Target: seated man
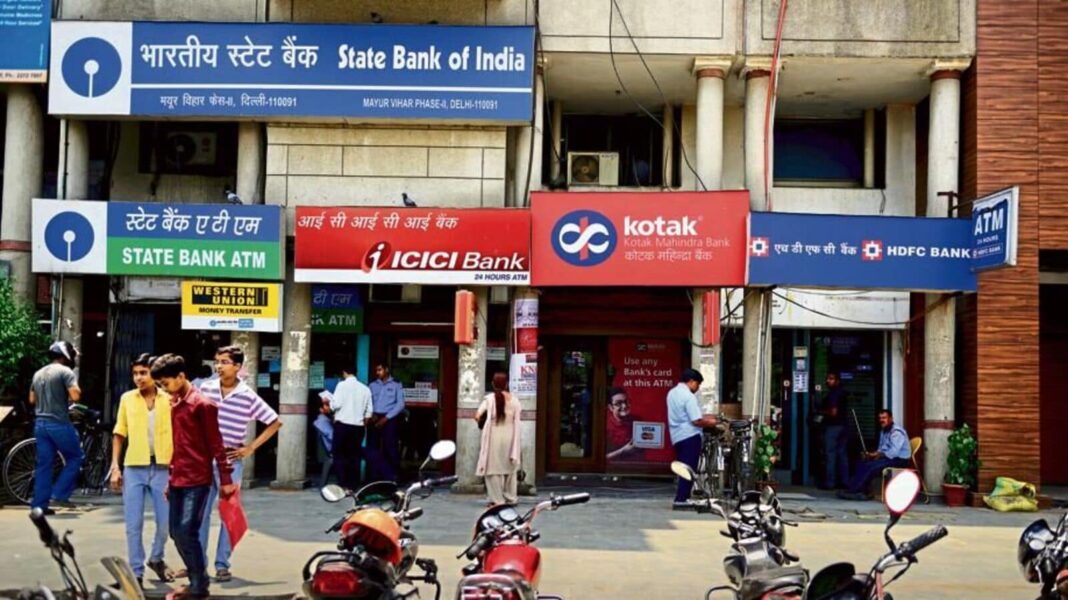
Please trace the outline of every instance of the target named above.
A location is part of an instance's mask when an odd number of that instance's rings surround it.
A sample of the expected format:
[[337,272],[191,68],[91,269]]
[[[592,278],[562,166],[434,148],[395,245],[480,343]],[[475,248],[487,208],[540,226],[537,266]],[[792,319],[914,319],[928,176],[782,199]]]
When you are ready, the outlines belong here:
[[866,453],[865,461],[860,464],[849,483],[848,492],[839,492],[838,497],[847,499],[860,500],[869,498],[867,491],[870,480],[887,468],[902,468],[911,466],[911,448],[908,436],[904,428],[894,422],[890,410],[879,410],[879,421],[881,428],[878,451]]

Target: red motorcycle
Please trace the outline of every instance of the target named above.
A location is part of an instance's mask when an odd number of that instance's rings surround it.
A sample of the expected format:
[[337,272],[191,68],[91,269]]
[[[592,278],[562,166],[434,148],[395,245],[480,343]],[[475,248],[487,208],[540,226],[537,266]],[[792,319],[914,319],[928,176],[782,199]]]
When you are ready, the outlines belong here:
[[541,571],[540,551],[532,545],[541,535],[531,526],[538,514],[546,510],[554,511],[562,506],[586,503],[591,498],[589,493],[577,493],[548,499],[538,504],[523,516],[511,505],[498,505],[487,510],[477,520],[472,544],[456,557],[466,557],[475,562],[463,568],[463,576],[458,585],[456,600],[564,600],[560,597],[539,594],[538,589]]

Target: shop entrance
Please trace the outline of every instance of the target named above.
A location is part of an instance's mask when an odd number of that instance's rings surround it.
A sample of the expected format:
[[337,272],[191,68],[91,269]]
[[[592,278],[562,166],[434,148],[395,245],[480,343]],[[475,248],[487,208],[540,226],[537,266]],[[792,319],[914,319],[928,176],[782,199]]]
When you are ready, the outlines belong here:
[[551,345],[550,356],[548,420],[548,467],[550,471],[571,472],[598,472],[604,469],[604,453],[594,450],[603,448],[604,424],[604,403],[593,400],[604,398],[606,387],[606,361],[603,342],[588,338],[565,338]]

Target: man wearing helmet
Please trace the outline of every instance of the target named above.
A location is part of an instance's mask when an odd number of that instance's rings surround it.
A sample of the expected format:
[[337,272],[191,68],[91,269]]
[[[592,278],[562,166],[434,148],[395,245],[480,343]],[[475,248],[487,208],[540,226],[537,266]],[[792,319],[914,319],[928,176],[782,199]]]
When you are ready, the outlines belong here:
[[[81,393],[74,370],[78,355],[77,351],[70,342],[56,341],[48,348],[52,362],[34,373],[29,394],[29,404],[34,407],[36,416],[34,430],[37,452],[34,487],[31,508],[41,508],[47,514],[54,514],[49,505],[70,508],[74,506],[70,501],[84,457],[77,432],[71,423],[68,415],[69,405],[80,400]],[[52,481],[53,464],[57,453],[63,456],[65,465],[55,482]]]

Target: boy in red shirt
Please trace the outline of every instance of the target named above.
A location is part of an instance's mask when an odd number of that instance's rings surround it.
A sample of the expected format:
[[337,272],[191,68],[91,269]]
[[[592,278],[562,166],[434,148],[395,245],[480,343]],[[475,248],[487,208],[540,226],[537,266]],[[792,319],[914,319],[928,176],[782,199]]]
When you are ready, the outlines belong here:
[[213,461],[218,465],[220,482],[219,494],[223,498],[229,498],[237,488],[231,481],[231,467],[227,458],[218,424],[218,410],[214,404],[203,398],[187,379],[185,362],[182,357],[174,354],[165,354],[154,361],[151,368],[152,377],[171,395],[171,416],[173,444],[168,491],[170,508],[170,534],[185,564],[190,582],[188,588],[177,590],[174,598],[208,598],[209,581],[198,531],[207,506],[207,500],[213,481]]

